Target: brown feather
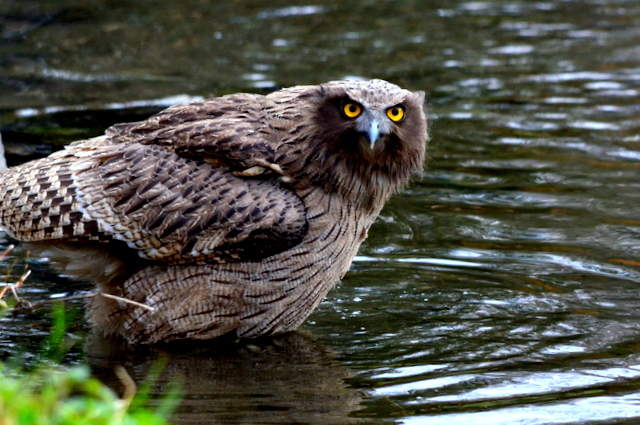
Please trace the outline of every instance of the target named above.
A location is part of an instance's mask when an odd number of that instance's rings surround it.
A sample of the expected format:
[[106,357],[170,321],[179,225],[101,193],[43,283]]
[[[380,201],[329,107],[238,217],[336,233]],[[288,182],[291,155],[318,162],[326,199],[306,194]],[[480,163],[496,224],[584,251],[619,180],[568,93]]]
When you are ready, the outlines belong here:
[[[265,95],[236,94],[170,108],[142,122],[112,126],[101,137],[73,143],[63,151],[0,173],[0,225],[16,239],[35,243],[69,275],[95,282],[102,291],[149,305],[154,311],[98,296],[90,302],[89,319],[105,334],[117,334],[134,343],[149,343],[186,338],[205,339],[232,332],[245,338],[284,332],[297,328],[347,271],[358,248],[388,197],[406,186],[412,174],[422,169],[427,133],[423,92],[413,93],[381,80],[332,82],[317,86],[298,86]],[[384,117],[384,110],[399,104],[406,113],[402,122],[382,121],[385,132],[372,149],[361,128],[367,116]],[[362,104],[363,116],[350,120],[341,109],[345,101]]]

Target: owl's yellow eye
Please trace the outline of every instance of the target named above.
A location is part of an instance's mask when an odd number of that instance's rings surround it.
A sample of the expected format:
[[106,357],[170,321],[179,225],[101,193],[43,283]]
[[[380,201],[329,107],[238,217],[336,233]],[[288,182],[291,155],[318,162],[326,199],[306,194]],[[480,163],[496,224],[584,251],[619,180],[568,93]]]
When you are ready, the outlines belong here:
[[362,107],[359,105],[355,103],[348,103],[344,105],[343,110],[344,114],[349,118],[355,118],[360,115],[362,111]]
[[401,121],[404,117],[405,109],[401,106],[395,106],[390,108],[386,111],[388,118],[395,122],[397,122]]

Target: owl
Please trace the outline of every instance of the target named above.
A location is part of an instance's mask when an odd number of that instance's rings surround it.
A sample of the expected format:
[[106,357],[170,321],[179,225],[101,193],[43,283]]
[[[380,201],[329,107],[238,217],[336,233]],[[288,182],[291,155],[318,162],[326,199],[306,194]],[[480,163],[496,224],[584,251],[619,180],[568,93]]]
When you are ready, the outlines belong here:
[[248,338],[281,333],[297,329],[348,270],[359,247],[387,199],[406,186],[413,174],[422,170],[428,137],[423,92],[412,92],[382,80],[336,81],[314,86],[294,86],[267,95],[235,94],[171,107],[143,121],[110,126],[102,136],[74,142],[61,151],[0,173],[0,225],[12,238],[29,243],[31,249],[49,258],[57,270],[74,278],[94,282],[98,291],[88,302],[87,317],[98,333],[120,336],[131,343],[153,343],[184,339],[208,339],[227,334]]

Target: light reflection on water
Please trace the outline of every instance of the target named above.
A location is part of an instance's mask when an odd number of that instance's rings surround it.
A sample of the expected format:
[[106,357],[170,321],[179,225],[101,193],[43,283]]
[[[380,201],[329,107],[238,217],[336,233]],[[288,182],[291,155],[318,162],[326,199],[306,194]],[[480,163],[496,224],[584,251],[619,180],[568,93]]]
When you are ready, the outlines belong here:
[[[115,120],[136,119],[172,102],[241,90],[266,91],[282,86],[313,83],[348,76],[385,78],[427,92],[432,139],[427,170],[408,191],[392,199],[371,231],[343,284],[332,292],[304,328],[317,338],[241,345],[220,352],[208,347],[171,355],[170,372],[207,376],[190,384],[179,422],[264,423],[343,423],[351,419],[384,423],[434,424],[472,421],[477,424],[609,423],[640,418],[640,216],[640,105],[639,1],[590,2],[572,1],[509,2],[495,1],[374,2],[328,1],[321,5],[247,2],[162,2],[152,9],[122,4],[107,11],[99,2],[70,12],[33,0],[24,0],[0,29],[5,44],[0,46],[0,128],[12,153],[25,135],[56,144],[95,134]],[[37,352],[37,342],[47,335],[47,318],[37,314],[1,320],[0,353]],[[82,290],[33,262],[34,275],[25,295],[34,299]],[[151,357],[145,353],[133,353],[126,360],[139,379]],[[108,370],[108,355],[94,349],[87,360]],[[37,22],[39,7],[43,16],[67,17],[56,26]],[[76,347],[69,362],[83,362],[83,350]],[[71,332],[84,336],[88,330],[80,323]],[[12,35],[15,28],[25,31],[23,39]]]

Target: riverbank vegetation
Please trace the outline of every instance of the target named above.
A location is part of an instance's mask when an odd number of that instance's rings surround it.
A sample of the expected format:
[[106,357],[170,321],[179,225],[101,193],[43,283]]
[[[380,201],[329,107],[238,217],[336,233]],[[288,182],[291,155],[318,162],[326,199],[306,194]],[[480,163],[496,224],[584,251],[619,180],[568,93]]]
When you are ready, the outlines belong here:
[[[152,400],[151,392],[155,378],[151,375],[139,389],[124,367],[116,366],[114,370],[125,391],[120,398],[113,390],[91,375],[87,365],[62,366],[60,362],[65,353],[66,322],[64,305],[59,302],[52,305],[52,326],[46,346],[40,352],[34,366],[26,368],[19,359],[10,359],[0,363],[0,425],[155,425],[168,424],[168,419],[179,402],[177,386],[160,400]],[[19,297],[18,291],[28,278],[30,272],[26,268],[15,283],[0,287],[0,320],[9,325],[11,321],[5,317],[18,308],[28,307],[28,303]],[[11,251],[11,247],[0,255],[0,261]],[[157,376],[159,369],[151,374]]]

